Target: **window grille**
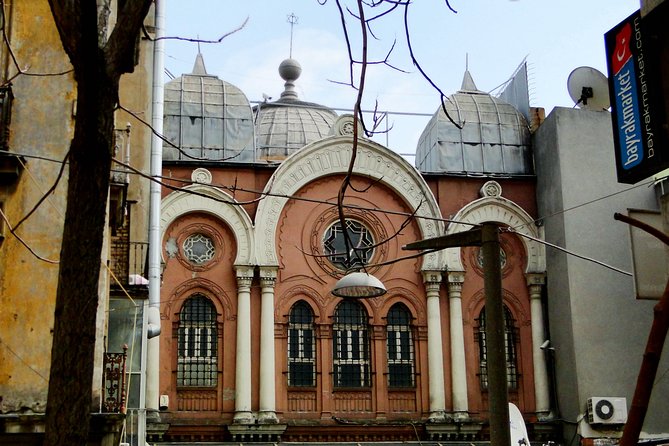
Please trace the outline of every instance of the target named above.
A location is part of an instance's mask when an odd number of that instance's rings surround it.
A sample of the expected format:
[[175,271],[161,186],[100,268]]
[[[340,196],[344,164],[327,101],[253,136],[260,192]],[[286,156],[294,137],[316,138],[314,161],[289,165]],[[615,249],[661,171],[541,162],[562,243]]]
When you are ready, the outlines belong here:
[[414,348],[411,327],[411,315],[407,308],[402,304],[395,304],[390,310],[387,317],[387,350],[388,372],[388,383],[389,387],[414,387]]
[[313,313],[310,307],[303,301],[299,301],[290,309],[288,331],[288,386],[315,386],[315,362],[316,354],[315,350],[314,319]]
[[347,270],[367,264],[373,255],[374,249],[373,250],[374,242],[371,232],[361,223],[357,221],[346,219],[346,227],[351,243],[351,251],[347,250],[344,232],[340,221],[337,221],[328,228],[323,237],[323,245],[324,251],[330,261],[334,266],[343,270]]
[[217,385],[218,367],[218,357],[216,312],[214,306],[205,296],[195,295],[187,300],[181,310],[178,331],[178,349],[177,386],[213,386]]
[[212,239],[203,234],[197,233],[187,237],[183,244],[183,250],[186,257],[190,262],[196,265],[201,265],[205,264],[214,258],[215,252],[215,246]]
[[370,350],[367,321],[367,315],[364,309],[359,303],[351,301],[344,301],[336,308],[333,330],[333,338],[334,346],[333,353],[334,383],[335,387],[368,387],[370,383],[370,365],[369,354]]
[[[512,315],[508,308],[504,305],[504,338],[506,365],[507,385],[509,390],[517,390],[519,376],[517,366],[517,355],[516,346],[518,341],[517,334],[517,328]],[[482,389],[489,389],[488,376],[487,346],[486,331],[486,323],[485,306],[481,311],[478,320],[478,333],[477,333],[479,348],[480,375],[480,381]]]

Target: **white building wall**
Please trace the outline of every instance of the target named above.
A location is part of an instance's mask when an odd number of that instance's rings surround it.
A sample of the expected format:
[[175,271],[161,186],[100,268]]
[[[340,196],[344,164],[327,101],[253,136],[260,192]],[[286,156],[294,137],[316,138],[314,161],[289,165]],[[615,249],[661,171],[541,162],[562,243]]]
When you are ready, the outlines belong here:
[[[587,398],[594,396],[626,397],[629,410],[653,314],[653,301],[636,300],[632,277],[585,260],[548,248],[547,255],[548,320],[555,357],[558,400],[561,418],[577,422],[585,411]],[[539,215],[544,217],[546,241],[630,272],[632,267],[628,225],[613,219],[614,212],[626,213],[628,208],[658,209],[654,189],[645,185],[634,187],[616,183],[611,118],[609,112],[562,108],[555,108],[535,134],[535,156]],[[669,435],[669,378],[665,376],[655,386],[644,429],[646,433]],[[665,355],[658,372],[658,378],[669,368],[669,361]]]

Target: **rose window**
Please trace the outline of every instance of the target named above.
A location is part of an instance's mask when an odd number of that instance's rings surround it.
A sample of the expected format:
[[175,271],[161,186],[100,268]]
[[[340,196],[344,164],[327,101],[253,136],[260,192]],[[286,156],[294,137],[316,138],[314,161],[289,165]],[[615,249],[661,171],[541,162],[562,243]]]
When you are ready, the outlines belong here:
[[213,241],[208,237],[200,233],[197,233],[189,236],[183,243],[183,251],[186,258],[192,263],[196,265],[202,265],[212,260],[215,254],[215,247]]

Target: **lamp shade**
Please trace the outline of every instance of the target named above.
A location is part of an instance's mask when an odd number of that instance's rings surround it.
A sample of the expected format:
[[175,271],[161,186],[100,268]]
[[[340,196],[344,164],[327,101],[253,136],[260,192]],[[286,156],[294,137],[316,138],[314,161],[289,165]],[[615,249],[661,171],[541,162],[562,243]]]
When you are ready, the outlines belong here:
[[386,288],[380,280],[370,274],[363,272],[354,272],[342,277],[335,285],[332,291],[335,296],[346,298],[352,298],[357,299],[378,297],[386,293]]

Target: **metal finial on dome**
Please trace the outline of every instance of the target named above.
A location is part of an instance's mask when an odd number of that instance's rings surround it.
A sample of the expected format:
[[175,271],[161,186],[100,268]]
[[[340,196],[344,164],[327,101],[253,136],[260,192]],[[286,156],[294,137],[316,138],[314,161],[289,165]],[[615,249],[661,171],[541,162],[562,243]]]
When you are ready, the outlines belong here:
[[287,22],[290,23],[291,28],[290,41],[289,58],[292,58],[293,32],[294,26],[295,25],[299,23],[299,18],[293,13],[292,13],[287,16]]
[[202,54],[198,51],[194,65],[193,70],[191,74],[198,75],[205,75],[207,74]]
[[464,74],[464,75],[461,87],[461,91],[478,91],[478,90],[471,75],[471,74],[468,69],[467,69]]
[[296,91],[294,82],[299,78],[302,70],[301,65],[295,59],[289,58],[282,61],[279,67],[279,74],[285,81],[284,85],[285,89],[281,94],[281,99],[293,99],[297,100],[298,96]]

